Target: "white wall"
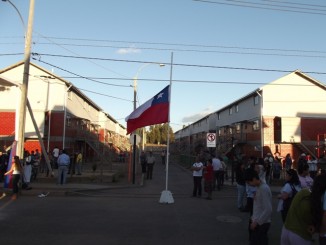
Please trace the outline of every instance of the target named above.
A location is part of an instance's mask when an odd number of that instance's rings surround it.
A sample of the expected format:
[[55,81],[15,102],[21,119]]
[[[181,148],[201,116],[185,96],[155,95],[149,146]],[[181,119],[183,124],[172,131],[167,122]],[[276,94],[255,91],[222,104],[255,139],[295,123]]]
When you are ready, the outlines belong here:
[[[228,125],[242,121],[247,120],[253,120],[259,118],[260,118],[260,101],[261,101],[259,96],[255,94],[253,94],[253,96],[251,96],[231,106],[227,107],[221,111],[218,112],[219,116],[220,119],[217,119],[216,124],[217,127]],[[254,105],[254,96],[257,96],[258,96],[259,100],[258,104]],[[232,113],[230,116],[229,112],[229,108],[232,107]],[[234,105],[238,105],[238,113],[236,110],[236,106]]]
[[291,117],[318,117],[322,116],[326,117],[326,91],[294,73],[292,73],[273,82],[268,85],[264,86],[264,115],[268,116]]

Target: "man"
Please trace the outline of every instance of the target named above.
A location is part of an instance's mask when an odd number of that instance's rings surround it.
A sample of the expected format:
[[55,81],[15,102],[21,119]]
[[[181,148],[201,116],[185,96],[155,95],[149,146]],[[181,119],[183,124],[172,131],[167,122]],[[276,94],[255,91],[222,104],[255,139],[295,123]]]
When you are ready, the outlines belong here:
[[69,164],[70,166],[70,158],[66,151],[67,150],[62,150],[62,154],[60,155],[59,156],[57,161],[58,163],[58,184],[64,185],[66,182],[67,175]]
[[203,170],[204,166],[200,159],[200,156],[197,156],[196,159],[195,163],[192,165],[191,169],[193,172],[193,181],[194,185],[193,188],[193,192],[192,197],[197,197],[201,198],[202,192],[202,180]]
[[58,147],[56,146],[55,146],[52,153],[53,157],[54,167],[55,168],[57,169],[58,165],[57,167],[57,160],[59,156],[60,151]]
[[258,173],[252,168],[245,169],[245,179],[248,184],[257,188],[254,198],[253,205],[253,213],[251,219],[250,229],[251,229],[250,241],[250,245],[268,245],[268,238],[267,234],[270,227],[271,222],[272,206],[272,196],[271,191],[268,185],[260,180]]
[[152,179],[153,169],[153,167],[155,163],[155,157],[153,156],[153,152],[151,151],[150,150],[149,154],[146,159],[147,165],[147,179]]
[[219,158],[218,158],[214,155],[212,155],[212,164],[214,173],[214,177],[213,188],[215,190],[217,184],[217,188],[219,191],[221,187],[222,177],[221,175],[223,174],[223,167],[221,162]]
[[140,161],[142,172],[141,178],[141,182],[140,185],[143,186],[144,184],[145,175],[146,171],[147,164],[146,155],[144,151],[142,151],[140,157]]

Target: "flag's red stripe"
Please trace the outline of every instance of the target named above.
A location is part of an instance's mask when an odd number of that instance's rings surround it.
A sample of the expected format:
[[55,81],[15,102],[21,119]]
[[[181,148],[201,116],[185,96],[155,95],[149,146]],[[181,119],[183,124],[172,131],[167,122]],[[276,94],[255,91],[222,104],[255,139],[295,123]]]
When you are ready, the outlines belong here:
[[135,129],[150,125],[168,122],[169,107],[169,103],[161,103],[150,107],[141,114],[138,118],[130,119],[127,122],[127,124],[128,134],[134,131]]

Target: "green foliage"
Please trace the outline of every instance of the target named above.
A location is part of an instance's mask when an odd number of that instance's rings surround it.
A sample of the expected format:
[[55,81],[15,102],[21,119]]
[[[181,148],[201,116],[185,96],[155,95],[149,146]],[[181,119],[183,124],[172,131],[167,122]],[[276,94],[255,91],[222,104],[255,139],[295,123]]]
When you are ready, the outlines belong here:
[[174,142],[174,134],[172,128],[167,125],[169,124],[159,124],[151,126],[150,126],[148,131],[146,131],[146,135],[147,143],[156,144],[167,144],[168,134],[168,130],[169,128],[170,136],[170,143]]

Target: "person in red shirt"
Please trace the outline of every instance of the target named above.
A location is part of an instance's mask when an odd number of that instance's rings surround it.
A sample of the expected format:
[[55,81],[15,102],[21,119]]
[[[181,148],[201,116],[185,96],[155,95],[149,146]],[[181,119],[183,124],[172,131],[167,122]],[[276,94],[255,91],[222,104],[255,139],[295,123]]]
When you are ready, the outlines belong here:
[[213,187],[214,173],[212,163],[212,159],[210,159],[207,161],[207,165],[204,168],[204,187],[205,193],[206,191],[208,195],[206,199],[211,200],[212,200],[212,193]]

